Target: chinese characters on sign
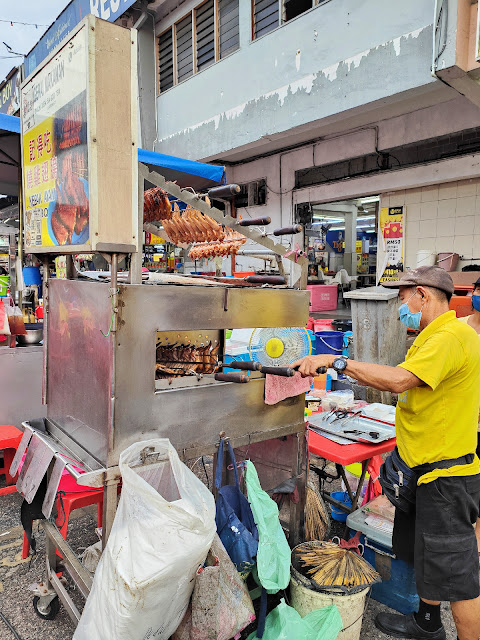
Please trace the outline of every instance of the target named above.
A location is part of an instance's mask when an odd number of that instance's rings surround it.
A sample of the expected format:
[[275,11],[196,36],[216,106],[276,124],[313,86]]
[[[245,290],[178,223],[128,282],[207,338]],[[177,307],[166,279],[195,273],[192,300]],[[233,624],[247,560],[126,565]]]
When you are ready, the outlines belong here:
[[380,227],[380,235],[383,240],[384,252],[384,266],[383,271],[380,276],[380,282],[391,281],[395,281],[399,279],[399,275],[404,271],[404,211],[403,207],[380,208],[380,217],[379,221]]
[[42,247],[87,244],[89,239],[89,207],[87,129],[87,63],[86,30],[84,27],[23,88],[21,99],[25,226],[25,245],[27,250]]

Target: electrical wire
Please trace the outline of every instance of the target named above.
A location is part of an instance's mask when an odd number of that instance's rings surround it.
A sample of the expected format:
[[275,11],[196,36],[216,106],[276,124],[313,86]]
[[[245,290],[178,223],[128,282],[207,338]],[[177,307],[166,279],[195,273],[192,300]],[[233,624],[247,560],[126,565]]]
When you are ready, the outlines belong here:
[[0,618],[11,632],[16,640],[22,640],[22,638],[21,637],[13,626],[0,610]]
[[35,28],[42,27],[46,27],[51,26],[46,24],[33,23],[18,21],[14,20],[0,19],[0,23],[7,23],[11,25],[12,27],[15,23],[16,24],[24,26],[35,26]]

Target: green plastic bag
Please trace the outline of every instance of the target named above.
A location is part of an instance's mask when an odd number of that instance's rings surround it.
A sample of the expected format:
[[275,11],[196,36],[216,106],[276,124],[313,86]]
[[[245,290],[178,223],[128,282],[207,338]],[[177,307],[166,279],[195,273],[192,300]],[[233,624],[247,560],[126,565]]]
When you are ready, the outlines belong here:
[[[283,598],[279,605],[267,615],[265,626],[265,631],[262,640],[335,640],[339,632],[343,627],[341,617],[337,607],[333,605],[313,611],[302,618],[296,610],[286,604]],[[247,640],[257,640],[256,631],[248,636]]]
[[290,579],[291,552],[279,520],[279,513],[277,504],[261,488],[255,466],[251,461],[247,461],[246,476],[246,482],[249,501],[257,527],[259,536],[259,542],[257,554],[257,566],[259,581],[269,594],[273,594],[288,586]]

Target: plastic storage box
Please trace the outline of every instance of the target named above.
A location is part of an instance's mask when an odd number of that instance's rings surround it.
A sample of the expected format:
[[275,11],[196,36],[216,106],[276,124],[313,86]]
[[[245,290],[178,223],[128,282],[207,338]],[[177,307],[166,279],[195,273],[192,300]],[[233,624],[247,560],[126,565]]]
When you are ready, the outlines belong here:
[[368,525],[365,521],[367,516],[361,508],[348,515],[347,526],[353,531],[352,536],[358,531],[362,532],[361,541],[365,548],[364,557],[380,574],[383,582],[372,586],[372,598],[403,614],[407,614],[418,610],[419,599],[417,593],[413,566],[396,558],[392,551],[392,535],[375,529]]
[[310,291],[311,298],[310,307],[310,311],[317,312],[337,309],[337,285],[308,285],[306,289]]

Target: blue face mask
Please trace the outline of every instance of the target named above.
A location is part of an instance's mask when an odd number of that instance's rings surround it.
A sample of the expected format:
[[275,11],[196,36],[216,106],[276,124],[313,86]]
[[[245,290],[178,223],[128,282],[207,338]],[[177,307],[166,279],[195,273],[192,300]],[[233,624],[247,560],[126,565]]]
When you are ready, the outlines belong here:
[[480,312],[480,295],[478,294],[472,296],[472,305],[474,310]]
[[402,323],[409,329],[416,330],[420,330],[420,324],[422,315],[422,311],[415,313],[411,312],[408,306],[408,302],[416,295],[416,291],[409,299],[408,301],[402,304],[399,308],[399,316]]

